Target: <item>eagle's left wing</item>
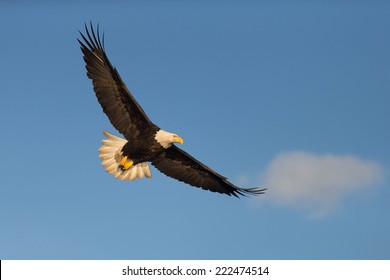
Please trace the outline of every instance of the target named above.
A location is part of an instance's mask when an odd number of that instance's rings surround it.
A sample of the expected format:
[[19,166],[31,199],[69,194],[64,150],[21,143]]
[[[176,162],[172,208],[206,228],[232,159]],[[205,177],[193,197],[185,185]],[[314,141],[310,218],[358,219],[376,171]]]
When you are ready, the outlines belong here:
[[225,178],[194,158],[184,151],[174,145],[170,147],[155,160],[151,162],[153,166],[166,175],[193,186],[198,187],[203,189],[234,196],[250,194],[252,195],[256,195],[264,193],[265,189],[253,188],[240,188],[231,183]]

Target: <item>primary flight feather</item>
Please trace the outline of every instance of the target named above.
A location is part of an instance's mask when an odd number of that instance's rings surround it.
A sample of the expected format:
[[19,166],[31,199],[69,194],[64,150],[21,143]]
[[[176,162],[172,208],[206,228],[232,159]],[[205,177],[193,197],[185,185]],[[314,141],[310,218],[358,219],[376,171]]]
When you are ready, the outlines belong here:
[[102,140],[103,145],[99,149],[99,156],[107,172],[123,180],[133,180],[146,177],[151,178],[151,173],[148,163],[149,162],[164,174],[178,180],[193,186],[219,193],[236,196],[250,194],[255,195],[264,193],[265,189],[253,188],[240,188],[231,183],[224,177],[214,171],[184,151],[173,144],[176,143],[183,144],[183,139],[175,133],[171,133],[161,129],[151,121],[129,91],[117,71],[110,62],[105,52],[104,45],[104,36],[100,37],[99,26],[95,32],[91,23],[90,29],[85,25],[85,34],[80,32],[83,41],[78,39],[86,65],[87,75],[93,82],[93,88],[104,112],[108,117],[111,123],[126,139],[121,138],[104,131],[106,139]]

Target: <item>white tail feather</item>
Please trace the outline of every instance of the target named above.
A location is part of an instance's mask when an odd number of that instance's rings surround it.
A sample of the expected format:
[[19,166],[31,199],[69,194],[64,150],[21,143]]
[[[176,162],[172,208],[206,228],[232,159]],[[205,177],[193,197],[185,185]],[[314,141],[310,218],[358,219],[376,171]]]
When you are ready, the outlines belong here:
[[122,147],[126,144],[126,140],[111,134],[104,130],[103,132],[107,139],[102,140],[102,146],[98,149],[99,153],[99,157],[102,161],[102,164],[105,168],[107,172],[122,180],[128,180],[132,181],[138,178],[145,178],[143,177],[151,178],[152,176],[148,163],[146,162],[139,163],[126,170],[120,170],[119,165],[120,159],[117,158],[119,154],[121,157],[121,151]]

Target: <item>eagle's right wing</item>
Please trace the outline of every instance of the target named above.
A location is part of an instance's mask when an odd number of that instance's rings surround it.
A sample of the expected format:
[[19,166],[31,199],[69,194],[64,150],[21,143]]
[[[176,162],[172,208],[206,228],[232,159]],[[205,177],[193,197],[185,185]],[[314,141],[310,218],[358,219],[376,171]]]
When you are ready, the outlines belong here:
[[98,27],[96,35],[91,24],[91,33],[85,25],[86,32],[86,36],[80,33],[84,42],[78,40],[81,46],[81,49],[84,55],[84,60],[86,64],[87,75],[93,82],[93,87],[99,102],[102,107],[104,112],[108,117],[112,125],[127,139],[138,136],[139,132],[152,124],[148,117],[127,88],[116,69],[112,66],[104,50],[104,35],[101,41]]

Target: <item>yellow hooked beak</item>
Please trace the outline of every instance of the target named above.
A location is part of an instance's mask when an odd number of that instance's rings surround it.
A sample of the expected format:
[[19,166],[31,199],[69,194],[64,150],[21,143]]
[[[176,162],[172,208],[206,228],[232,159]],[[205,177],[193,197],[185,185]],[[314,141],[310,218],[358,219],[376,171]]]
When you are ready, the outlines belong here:
[[183,144],[184,142],[184,141],[181,137],[177,136],[174,136],[174,141],[177,143]]

